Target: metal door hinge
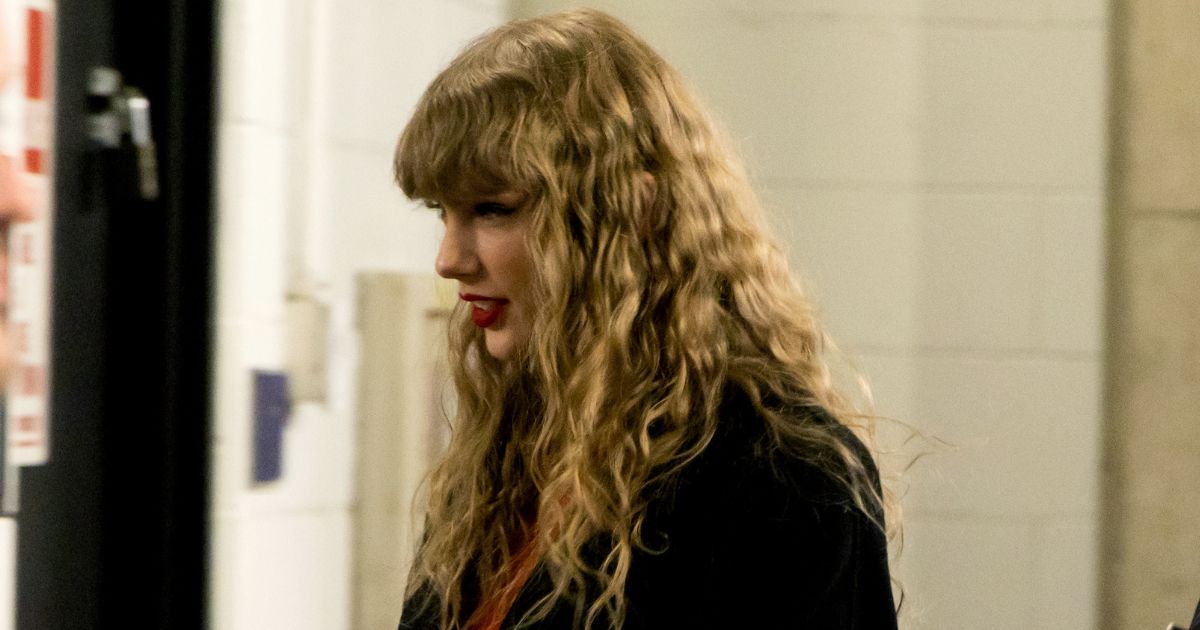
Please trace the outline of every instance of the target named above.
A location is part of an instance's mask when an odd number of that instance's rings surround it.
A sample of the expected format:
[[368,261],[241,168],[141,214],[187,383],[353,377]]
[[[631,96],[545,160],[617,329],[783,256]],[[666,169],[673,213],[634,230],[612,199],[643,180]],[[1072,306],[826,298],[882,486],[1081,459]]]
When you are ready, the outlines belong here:
[[90,109],[88,120],[88,134],[96,148],[118,150],[124,147],[127,138],[135,153],[136,165],[137,190],[140,197],[146,200],[156,200],[160,195],[156,151],[150,120],[150,102],[138,88],[126,85],[119,71],[106,67],[93,67],[89,75],[88,86]]

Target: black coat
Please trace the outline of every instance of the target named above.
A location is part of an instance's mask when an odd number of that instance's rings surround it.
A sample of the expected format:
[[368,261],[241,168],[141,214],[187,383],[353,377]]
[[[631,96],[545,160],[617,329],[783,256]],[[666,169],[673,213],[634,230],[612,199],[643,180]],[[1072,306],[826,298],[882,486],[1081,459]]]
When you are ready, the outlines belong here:
[[[853,505],[845,488],[803,458],[789,457],[766,446],[764,423],[744,395],[729,396],[721,410],[721,428],[711,444],[670,482],[657,489],[650,502],[644,539],[651,548],[666,549],[660,553],[635,551],[625,590],[628,606],[624,629],[671,629],[676,628],[894,630],[897,626],[888,567],[885,535]],[[437,606],[426,591],[420,591],[406,603],[400,630],[437,629]],[[528,581],[506,619],[505,628],[512,627],[525,611],[551,588],[547,574],[539,566]],[[563,602],[533,628],[566,630],[575,627],[575,606]],[[805,420],[828,428],[868,462],[873,475],[874,467],[862,444],[845,429],[820,413]],[[590,551],[602,558],[602,547]]]

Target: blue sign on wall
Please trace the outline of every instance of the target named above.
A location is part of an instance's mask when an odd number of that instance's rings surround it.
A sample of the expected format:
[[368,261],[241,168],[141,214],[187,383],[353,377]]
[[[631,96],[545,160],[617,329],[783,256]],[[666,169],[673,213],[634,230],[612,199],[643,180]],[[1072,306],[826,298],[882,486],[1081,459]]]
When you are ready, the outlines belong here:
[[290,409],[290,401],[288,389],[288,379],[286,373],[260,370],[253,370],[254,421],[254,455],[253,470],[255,483],[263,483],[279,480],[282,475],[282,462],[283,432]]

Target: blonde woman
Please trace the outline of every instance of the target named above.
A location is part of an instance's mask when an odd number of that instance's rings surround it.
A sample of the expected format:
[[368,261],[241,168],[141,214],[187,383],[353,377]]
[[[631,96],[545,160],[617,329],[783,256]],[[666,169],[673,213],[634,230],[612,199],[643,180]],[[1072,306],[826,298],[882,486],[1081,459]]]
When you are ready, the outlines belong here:
[[896,628],[888,567],[884,504],[871,454],[850,426],[865,423],[830,385],[819,326],[777,247],[768,239],[758,202],[738,162],[674,70],[627,26],[601,12],[580,10],[504,25],[475,41],[431,83],[399,141],[394,169],[405,194],[438,210],[446,228],[436,263],[437,273],[457,281],[462,301],[452,317],[451,358],[458,403],[450,448],[431,476],[426,533],[413,568],[400,628]]

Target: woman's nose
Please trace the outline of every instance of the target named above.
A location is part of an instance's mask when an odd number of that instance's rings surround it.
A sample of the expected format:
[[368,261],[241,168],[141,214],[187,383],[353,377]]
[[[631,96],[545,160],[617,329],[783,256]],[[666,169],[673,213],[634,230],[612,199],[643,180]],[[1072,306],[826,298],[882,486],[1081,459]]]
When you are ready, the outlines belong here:
[[463,279],[477,272],[478,261],[475,255],[471,236],[468,231],[454,221],[448,220],[445,225],[445,232],[440,245],[435,263],[436,272],[441,276],[448,279]]

